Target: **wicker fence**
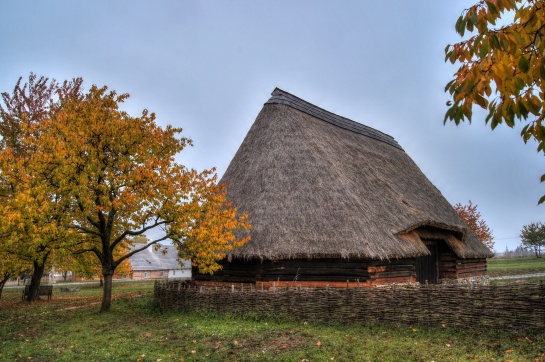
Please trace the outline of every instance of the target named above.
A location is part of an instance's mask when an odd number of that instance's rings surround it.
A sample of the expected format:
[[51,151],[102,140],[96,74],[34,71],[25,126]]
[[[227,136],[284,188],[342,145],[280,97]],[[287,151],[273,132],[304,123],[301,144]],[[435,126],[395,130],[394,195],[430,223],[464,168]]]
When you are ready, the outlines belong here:
[[296,318],[300,320],[330,323],[381,323],[470,328],[500,328],[504,330],[545,330],[545,284],[532,284],[497,286],[482,286],[476,287],[452,285],[409,287],[394,286],[389,288],[333,289],[298,289],[276,288],[272,290],[259,290],[233,286],[229,288],[207,288],[190,286],[181,282],[173,282],[157,281],[155,285],[155,304],[165,309],[183,311],[211,311],[241,315],[249,313],[265,316]]

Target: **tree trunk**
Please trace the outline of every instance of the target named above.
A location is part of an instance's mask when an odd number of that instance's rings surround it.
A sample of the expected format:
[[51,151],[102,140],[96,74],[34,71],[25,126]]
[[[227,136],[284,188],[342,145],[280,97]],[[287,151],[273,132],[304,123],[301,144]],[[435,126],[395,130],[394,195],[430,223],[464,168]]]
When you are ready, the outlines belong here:
[[31,302],[39,299],[38,291],[45,267],[45,263],[47,255],[42,262],[36,261],[33,262],[33,273],[31,278],[31,282],[29,288],[29,293],[26,300],[29,302]]
[[111,305],[112,285],[112,281],[113,273],[107,273],[109,274],[104,274],[104,280],[103,297],[100,312],[108,312],[110,309]]
[[4,278],[5,279],[0,280],[0,298],[1,298],[3,290],[4,287],[6,283],[9,278],[9,275],[5,275]]

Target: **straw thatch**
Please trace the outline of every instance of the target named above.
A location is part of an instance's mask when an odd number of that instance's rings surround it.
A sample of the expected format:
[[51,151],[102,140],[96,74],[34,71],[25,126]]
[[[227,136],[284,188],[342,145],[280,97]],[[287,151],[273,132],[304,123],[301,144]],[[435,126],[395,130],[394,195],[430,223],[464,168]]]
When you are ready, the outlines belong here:
[[482,258],[491,256],[490,252],[465,225],[452,207],[393,138],[376,130],[328,112],[279,89],[275,89],[270,100],[265,104],[220,182],[227,184],[228,197],[243,212],[248,212],[252,224],[251,241],[231,253],[230,258],[256,258],[273,260],[291,258],[357,258],[380,259],[407,258],[426,255],[430,252],[422,241],[430,232],[446,241],[459,258]]

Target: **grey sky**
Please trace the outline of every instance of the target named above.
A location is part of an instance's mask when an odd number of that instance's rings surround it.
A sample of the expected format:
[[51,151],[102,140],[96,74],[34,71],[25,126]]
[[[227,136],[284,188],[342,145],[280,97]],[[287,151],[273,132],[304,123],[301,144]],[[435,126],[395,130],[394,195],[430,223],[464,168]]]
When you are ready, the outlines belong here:
[[518,246],[521,225],[543,219],[543,207],[536,204],[545,189],[539,182],[540,175],[545,173],[544,158],[536,152],[534,143],[524,145],[519,130],[500,127],[493,132],[484,125],[484,116],[476,114],[472,125],[442,124],[448,98],[442,91],[457,67],[444,62],[444,47],[459,40],[453,27],[459,14],[475,1],[400,0],[388,1],[174,1],[5,1],[0,4],[0,91],[10,91],[20,75],[27,77],[30,71],[60,80],[83,76],[87,89],[91,84],[106,85],[119,92],[132,94],[125,107],[134,116],[144,108],[156,113],[159,123],[183,127],[185,135],[193,139],[195,146],[180,155],[179,160],[187,165],[201,170],[215,166],[221,176],[272,90],[279,87],[322,108],[392,135],[451,203],[473,201],[493,231],[498,252]]

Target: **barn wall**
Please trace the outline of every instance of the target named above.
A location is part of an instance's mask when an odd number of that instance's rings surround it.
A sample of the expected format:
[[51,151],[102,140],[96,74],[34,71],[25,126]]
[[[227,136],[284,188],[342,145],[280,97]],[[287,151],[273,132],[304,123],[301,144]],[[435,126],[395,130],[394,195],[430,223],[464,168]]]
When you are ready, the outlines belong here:
[[227,285],[231,283],[253,284],[258,288],[262,287],[269,288],[278,286],[323,287],[356,287],[395,283],[415,283],[415,267],[414,260],[408,259],[387,261],[354,260],[332,259],[293,259],[291,260],[267,261],[262,262],[258,260],[248,261],[237,260],[230,263],[226,261],[220,262],[222,269],[213,275],[199,274],[195,268],[192,272],[195,281],[201,284],[212,285]]
[[358,279],[364,283],[369,277],[367,269],[368,263],[364,261],[345,261],[338,259],[292,259],[290,260],[268,261],[251,260],[249,261],[237,260],[230,263],[226,261],[220,262],[222,269],[213,275],[207,275],[199,274],[194,268],[193,273],[195,280],[222,281],[230,282],[247,283],[266,281],[278,281],[287,282],[298,281],[313,282],[317,281],[332,282],[346,282],[347,279]]
[[159,279],[163,278],[167,279],[186,278],[191,278],[191,269],[188,268],[184,269],[159,270],[149,270],[145,271],[141,270],[134,270],[131,274],[130,278],[135,280],[146,279]]
[[166,278],[168,274],[168,271],[160,271],[154,270],[144,271],[140,271],[136,270],[138,271],[133,271],[131,278],[132,279],[136,280],[145,279],[153,279]]
[[439,278],[440,282],[456,280],[462,282],[466,279],[470,278],[487,276],[487,269],[486,258],[464,259],[458,257],[444,241],[439,241],[438,245],[439,247],[438,255],[439,271]]

